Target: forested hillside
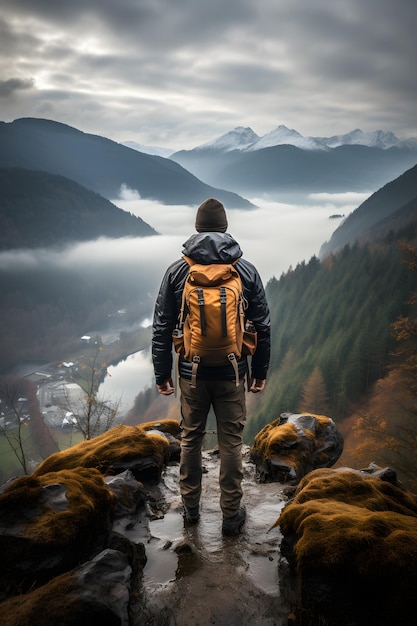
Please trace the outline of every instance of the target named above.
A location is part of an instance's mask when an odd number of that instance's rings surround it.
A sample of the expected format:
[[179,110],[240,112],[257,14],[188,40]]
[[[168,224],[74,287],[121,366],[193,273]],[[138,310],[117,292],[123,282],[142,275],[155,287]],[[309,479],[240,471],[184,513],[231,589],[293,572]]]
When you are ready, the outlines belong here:
[[[329,241],[322,245],[319,257],[323,258],[330,253],[342,249],[345,244],[360,240],[376,238],[375,225],[391,222],[389,228],[394,232],[403,227],[404,220],[412,208],[412,203],[416,204],[417,194],[417,165],[416,165],[375,192],[347,217],[335,231]],[[402,215],[401,220],[397,214],[401,211]]]
[[91,191],[64,177],[41,172],[15,168],[0,169],[0,250],[29,247],[59,246],[64,243],[94,239],[102,236],[113,237],[134,236],[138,237],[158,234],[155,230],[141,219],[119,208],[98,194]]
[[[403,263],[397,239],[393,241],[346,247],[339,254],[330,256],[322,262],[313,257],[310,262],[301,264],[267,285],[267,294],[271,309],[273,346],[271,367],[264,396],[252,405],[252,416],[246,429],[246,437],[249,442],[263,425],[278,417],[284,411],[308,410],[329,415],[339,423],[369,394],[374,383],[387,373],[395,341],[391,326],[398,316],[406,313],[409,307],[406,303],[413,289],[415,277]],[[408,228],[399,239],[415,241],[416,226],[415,222],[412,229]]]

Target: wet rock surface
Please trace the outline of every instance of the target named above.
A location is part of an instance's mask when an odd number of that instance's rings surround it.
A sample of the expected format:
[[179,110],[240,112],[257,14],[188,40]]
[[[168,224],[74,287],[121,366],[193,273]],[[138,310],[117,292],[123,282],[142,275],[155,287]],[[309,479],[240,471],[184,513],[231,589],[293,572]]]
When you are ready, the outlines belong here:
[[220,495],[218,481],[219,460],[216,452],[205,452],[201,517],[198,524],[188,526],[184,524],[178,482],[179,469],[177,464],[168,466],[164,471],[154,499],[150,501],[147,520],[138,517],[128,525],[123,519],[114,530],[125,535],[131,542],[144,542],[147,559],[141,583],[141,589],[131,607],[131,622],[133,626],[182,626],[211,624],[280,626],[287,623],[289,608],[286,591],[279,584],[279,569],[281,536],[279,528],[270,529],[277,519],[285,503],[281,485],[277,483],[259,485],[256,479],[255,468],[249,458],[249,449],[245,449],[243,490],[247,513],[247,519],[242,534],[234,538],[223,537],[221,531],[222,517],[219,504]]
[[342,454],[343,448],[343,438],[334,421],[327,416],[310,413],[282,413],[280,417],[265,426],[257,435],[251,448],[251,458],[257,466],[258,477],[261,482],[277,481],[295,485],[308,473],[318,468],[325,468],[333,466]]

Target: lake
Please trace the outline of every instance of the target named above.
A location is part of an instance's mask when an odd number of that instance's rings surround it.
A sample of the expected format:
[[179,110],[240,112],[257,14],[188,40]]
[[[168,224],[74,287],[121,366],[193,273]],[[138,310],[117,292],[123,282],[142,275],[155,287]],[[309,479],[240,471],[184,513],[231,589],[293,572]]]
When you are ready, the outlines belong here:
[[99,394],[102,399],[109,399],[114,403],[120,400],[120,414],[125,415],[133,405],[136,396],[146,388],[154,385],[153,372],[150,347],[149,348],[132,354],[122,361],[107,368],[107,375],[99,388]]

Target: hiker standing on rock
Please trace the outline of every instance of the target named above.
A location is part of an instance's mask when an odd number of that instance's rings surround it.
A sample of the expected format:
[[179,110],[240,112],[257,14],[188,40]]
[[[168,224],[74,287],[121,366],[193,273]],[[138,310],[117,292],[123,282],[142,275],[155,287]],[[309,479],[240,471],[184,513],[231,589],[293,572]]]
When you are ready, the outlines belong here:
[[[155,305],[152,342],[152,354],[157,390],[163,395],[174,394],[172,343],[177,353],[177,370],[181,395],[181,429],[180,490],[184,508],[185,521],[192,524],[198,522],[202,479],[202,447],[208,413],[212,405],[216,417],[220,460],[220,504],[223,516],[222,531],[224,535],[238,535],[245,521],[246,511],[242,504],[242,432],[246,420],[245,379],[251,392],[256,393],[264,390],[270,355],[270,316],[262,282],[255,266],[242,257],[242,250],[234,238],[226,232],[228,224],[224,207],[217,199],[211,198],[201,204],[197,211],[195,226],[197,232],[186,241],[183,248],[183,257],[168,268],[162,281]],[[252,355],[249,373],[247,355]]]

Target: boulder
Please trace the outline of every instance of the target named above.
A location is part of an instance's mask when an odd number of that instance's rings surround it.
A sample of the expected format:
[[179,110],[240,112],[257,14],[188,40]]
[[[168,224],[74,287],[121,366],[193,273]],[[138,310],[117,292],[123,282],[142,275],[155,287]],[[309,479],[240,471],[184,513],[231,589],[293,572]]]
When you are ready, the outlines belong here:
[[106,549],[91,560],[70,572],[58,576],[48,583],[33,591],[7,600],[0,605],[1,621],[2,626],[89,626],[94,623],[103,626],[129,626],[129,610],[131,568],[124,554],[116,550]]
[[171,440],[179,433],[179,423],[174,420],[164,420],[159,422],[148,423],[135,426],[120,425],[90,440],[84,441],[66,450],[53,454],[37,467],[33,475],[38,476],[51,472],[78,467],[91,468],[96,468],[103,474],[119,474],[129,469],[139,482],[158,484],[162,470],[171,459],[171,455],[175,454],[175,448]]
[[40,476],[27,476],[18,478],[11,482],[0,496],[0,552],[2,556],[2,567],[0,571],[0,586],[2,598],[47,582],[53,577],[71,569],[88,558],[100,548],[111,525],[111,517],[114,498],[105,484],[99,471],[93,468],[74,468],[50,473]]
[[362,471],[340,468],[335,470],[319,469],[308,474],[295,489],[295,496],[286,505],[274,526],[279,526],[283,535],[281,553],[287,560],[294,579],[292,588],[296,590],[297,624],[331,624],[335,626],[354,626],[400,624],[411,625],[417,623],[417,608],[414,595],[417,584],[417,496],[404,490],[397,482],[393,470]]
[[315,469],[330,467],[338,460],[343,450],[343,438],[332,419],[325,416],[305,413],[301,414],[283,413],[280,417],[264,427],[255,438],[250,451],[251,457],[257,468],[260,482],[281,482],[296,484],[309,472]]

